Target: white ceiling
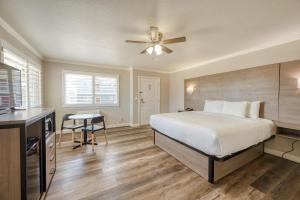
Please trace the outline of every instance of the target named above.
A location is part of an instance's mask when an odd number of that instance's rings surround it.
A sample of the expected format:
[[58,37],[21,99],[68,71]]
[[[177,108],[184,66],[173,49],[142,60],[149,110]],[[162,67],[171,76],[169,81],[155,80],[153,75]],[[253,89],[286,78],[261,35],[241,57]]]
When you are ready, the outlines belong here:
[[[167,71],[174,71],[218,59],[228,55],[249,51],[280,44],[289,41],[300,39],[300,0],[228,0],[224,1],[214,0],[87,0],[0,0],[0,16],[20,34],[46,58],[99,64]],[[147,33],[150,25],[158,26],[166,38],[186,36],[188,42],[168,45],[174,51],[171,55],[164,54],[154,59],[147,54],[143,55],[139,53],[146,45],[124,43],[125,39],[140,40],[148,40]]]

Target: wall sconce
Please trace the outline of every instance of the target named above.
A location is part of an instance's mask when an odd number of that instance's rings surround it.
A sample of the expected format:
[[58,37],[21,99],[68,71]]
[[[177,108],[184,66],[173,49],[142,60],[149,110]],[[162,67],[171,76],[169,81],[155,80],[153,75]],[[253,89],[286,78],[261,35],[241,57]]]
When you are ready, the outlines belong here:
[[297,88],[300,89],[300,78],[298,78],[297,81]]
[[194,87],[193,86],[189,86],[187,89],[187,93],[190,95],[192,95],[194,91]]

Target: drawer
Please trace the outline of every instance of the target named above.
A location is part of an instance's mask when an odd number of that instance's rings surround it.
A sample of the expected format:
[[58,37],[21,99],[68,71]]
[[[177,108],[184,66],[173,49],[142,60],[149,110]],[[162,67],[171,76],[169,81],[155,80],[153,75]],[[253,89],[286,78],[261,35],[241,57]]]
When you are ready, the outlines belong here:
[[46,187],[48,188],[52,178],[54,174],[56,169],[56,164],[55,166],[56,160],[55,151],[53,148],[53,150],[47,153],[46,158]]
[[55,173],[55,169],[56,170],[54,166],[48,171],[47,170],[46,179],[46,190],[50,189],[49,188],[49,186],[53,177]]
[[49,136],[46,141],[46,188],[48,189],[50,183],[55,172],[56,168],[56,151],[55,134],[53,134]]
[[46,143],[46,153],[49,153],[54,150],[52,149],[55,149],[55,144],[56,146],[55,141],[55,134],[53,134],[47,138]]

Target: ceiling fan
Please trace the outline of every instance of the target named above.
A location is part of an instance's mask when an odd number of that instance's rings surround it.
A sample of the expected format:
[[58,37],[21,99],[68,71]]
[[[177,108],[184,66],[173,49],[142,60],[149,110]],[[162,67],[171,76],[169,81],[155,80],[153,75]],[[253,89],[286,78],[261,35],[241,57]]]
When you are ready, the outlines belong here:
[[146,50],[141,51],[141,54],[147,53],[151,55],[159,55],[163,52],[170,54],[174,51],[163,45],[168,44],[172,44],[176,43],[185,42],[186,41],[186,37],[181,37],[169,39],[162,40],[163,36],[164,35],[160,32],[158,27],[151,26],[150,29],[150,40],[152,40],[148,42],[146,41],[140,41],[130,40],[126,40],[127,43],[149,44],[151,45],[145,49]]

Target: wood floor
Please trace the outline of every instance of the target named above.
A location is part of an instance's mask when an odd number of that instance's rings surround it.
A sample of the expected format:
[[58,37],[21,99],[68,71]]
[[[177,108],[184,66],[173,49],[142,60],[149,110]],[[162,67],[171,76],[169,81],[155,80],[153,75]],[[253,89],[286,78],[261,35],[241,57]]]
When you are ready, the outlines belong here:
[[222,199],[280,199],[284,200],[291,199],[298,200],[300,196],[300,165],[292,162],[268,155],[262,157],[224,178],[214,185],[211,184],[189,169],[165,152],[153,145],[153,132],[149,127],[135,128],[123,127],[108,130],[108,146],[105,145],[104,136],[100,135],[97,136],[98,145],[93,154],[91,146],[87,146],[80,149],[72,150],[72,142],[66,142],[71,140],[71,135],[64,135],[60,147],[58,144],[57,155],[57,171],[54,177],[47,199],[51,200],[55,199],[59,200],[64,199],[95,199],[112,200],[117,199],[140,200],[145,199],[154,200],[158,200],[162,199],[167,200]]

